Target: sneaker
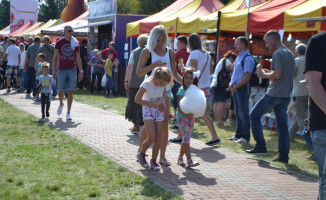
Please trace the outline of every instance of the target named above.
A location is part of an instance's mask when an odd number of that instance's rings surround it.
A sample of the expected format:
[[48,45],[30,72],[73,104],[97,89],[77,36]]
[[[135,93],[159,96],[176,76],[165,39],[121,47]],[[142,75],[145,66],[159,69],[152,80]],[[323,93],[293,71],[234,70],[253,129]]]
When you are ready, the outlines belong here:
[[59,105],[57,111],[57,115],[61,115],[62,114],[62,110],[64,105],[60,106],[62,105]]
[[175,143],[182,143],[182,139],[172,138],[174,139],[169,139],[170,142]]
[[218,139],[216,140],[207,142],[206,144],[205,142],[206,145],[211,146],[215,145],[220,143],[220,139]]
[[288,164],[288,160],[280,159],[282,158],[278,157],[272,160],[275,162],[282,162],[283,163]]
[[46,111],[46,117],[47,117],[51,116],[49,115],[49,111]]
[[151,159],[150,161],[151,167],[152,170],[156,171],[160,171],[160,166],[155,159]]
[[44,120],[45,119],[45,115],[43,113],[42,115],[42,119]]
[[66,114],[66,119],[68,120],[72,120],[72,119],[69,113]]
[[309,159],[313,161],[317,161],[316,160],[315,154],[312,154],[311,156],[306,159]]
[[137,157],[137,159],[140,164],[143,168],[148,168],[149,166],[146,160],[145,155],[144,153],[138,152]]
[[176,131],[179,127],[178,124],[174,124],[171,128],[170,126],[171,129],[176,129]]
[[231,119],[227,119],[226,122],[231,123],[235,123],[235,120]]
[[236,142],[242,144],[247,143],[249,142],[245,139],[241,137],[241,138],[235,141]]
[[115,96],[112,94],[111,94],[107,97],[112,98]]
[[246,150],[247,153],[252,154],[266,154],[267,153],[267,149],[265,148],[252,148],[254,149]]
[[236,141],[240,139],[241,138],[238,138],[234,136],[230,138],[225,138],[228,140],[236,142]]
[[6,92],[9,93],[12,91],[9,89],[8,88]]
[[17,89],[17,92],[20,93],[21,91],[21,89]]
[[37,102],[41,101],[42,100],[38,97],[36,97],[35,100]]

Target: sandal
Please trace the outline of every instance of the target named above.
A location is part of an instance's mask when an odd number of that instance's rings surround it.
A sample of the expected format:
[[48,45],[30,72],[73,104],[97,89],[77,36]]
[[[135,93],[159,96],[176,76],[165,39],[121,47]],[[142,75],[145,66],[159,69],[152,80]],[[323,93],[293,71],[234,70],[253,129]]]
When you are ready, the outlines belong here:
[[184,160],[183,162],[183,157],[179,157],[178,160],[178,165],[184,167],[185,165]]
[[171,166],[170,162],[167,161],[166,158],[160,158],[160,159],[159,163],[164,166]]
[[[190,160],[187,161],[187,168],[190,168],[195,167],[200,165],[199,162],[193,162],[191,158]],[[191,164],[190,165],[190,163],[191,163]]]
[[221,120],[220,122],[216,121],[215,120],[215,124],[218,126],[224,126],[224,124]]

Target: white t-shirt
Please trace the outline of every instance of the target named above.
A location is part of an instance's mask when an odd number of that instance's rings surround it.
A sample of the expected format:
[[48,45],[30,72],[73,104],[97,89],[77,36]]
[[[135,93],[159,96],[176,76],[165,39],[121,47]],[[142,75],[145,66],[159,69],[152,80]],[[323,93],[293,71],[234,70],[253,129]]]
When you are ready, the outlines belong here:
[[143,100],[156,102],[161,101],[163,95],[164,89],[164,87],[156,86],[153,82],[146,80],[140,86],[140,88],[144,88],[146,91],[143,96],[142,98]]
[[8,61],[7,65],[18,66],[19,64],[19,59],[18,57],[21,53],[20,49],[16,46],[13,44],[9,46],[6,51],[6,55],[7,53],[8,55],[7,59]]
[[[199,70],[202,74],[199,80],[198,86],[201,88],[206,88],[210,87],[210,64],[211,56],[206,52],[207,53],[202,53],[202,52],[198,50],[193,50],[195,51],[191,51],[190,56],[189,54],[188,60],[186,64],[186,68],[189,68],[190,66],[190,60],[196,60],[197,62],[197,70]],[[205,68],[204,67],[205,63],[207,63],[204,72],[201,71]]]
[[[217,82],[218,75],[219,73],[222,69],[223,65],[223,60],[225,59],[221,59],[216,66],[215,71],[214,69],[213,79],[211,85],[211,87],[216,86]],[[225,63],[225,67],[230,66],[228,65],[232,64],[230,60],[225,58],[226,59]]]
[[21,61],[20,59],[19,69],[24,69],[24,67],[26,56],[26,51],[22,51],[24,52],[21,52]]
[[[158,55],[154,52],[155,51],[151,52],[152,63],[155,63],[157,61],[165,62],[168,63],[164,66],[161,67],[167,67],[171,72],[171,62],[169,53],[169,49],[167,48],[165,48],[166,52],[164,56],[160,56]],[[153,77],[154,71],[155,70],[152,70],[151,76],[147,76],[146,74],[145,79],[146,80],[152,79],[150,78]],[[166,91],[170,91],[171,89],[171,85],[169,84],[167,84],[166,89]]]

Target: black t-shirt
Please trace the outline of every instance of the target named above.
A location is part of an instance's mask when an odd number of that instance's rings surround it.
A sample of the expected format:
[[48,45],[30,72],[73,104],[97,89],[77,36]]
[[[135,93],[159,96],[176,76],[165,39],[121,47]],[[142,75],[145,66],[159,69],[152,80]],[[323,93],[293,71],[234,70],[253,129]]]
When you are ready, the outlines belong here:
[[86,55],[87,57],[87,48],[84,46],[80,46],[80,54],[81,60],[83,65],[85,65],[87,61],[83,58],[85,58]]
[[[322,73],[322,76],[321,83],[325,91],[326,89],[326,36],[326,32],[322,33],[314,36],[310,39],[306,53],[306,57],[305,72],[310,71],[317,71]],[[317,106],[311,97],[310,96],[310,101],[309,110],[310,114],[309,119],[309,124],[310,130],[321,130],[326,129],[326,116],[324,112]]]

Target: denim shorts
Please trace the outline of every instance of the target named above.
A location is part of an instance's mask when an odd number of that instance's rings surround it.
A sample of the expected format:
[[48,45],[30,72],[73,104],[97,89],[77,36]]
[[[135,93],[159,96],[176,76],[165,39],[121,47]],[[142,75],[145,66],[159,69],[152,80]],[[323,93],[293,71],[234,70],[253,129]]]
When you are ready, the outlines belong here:
[[65,91],[66,89],[69,91],[76,91],[77,79],[77,74],[76,69],[69,69],[65,70],[58,70],[57,77],[57,88],[59,92]]

